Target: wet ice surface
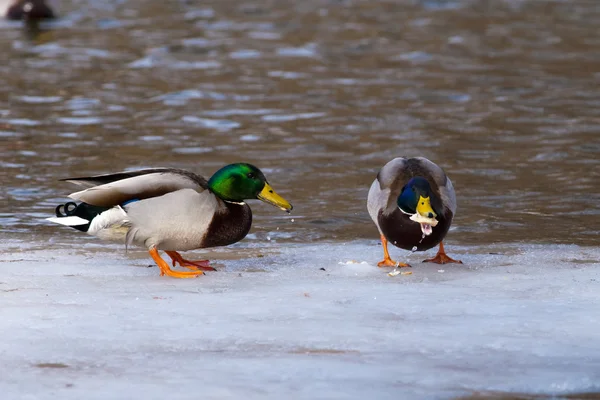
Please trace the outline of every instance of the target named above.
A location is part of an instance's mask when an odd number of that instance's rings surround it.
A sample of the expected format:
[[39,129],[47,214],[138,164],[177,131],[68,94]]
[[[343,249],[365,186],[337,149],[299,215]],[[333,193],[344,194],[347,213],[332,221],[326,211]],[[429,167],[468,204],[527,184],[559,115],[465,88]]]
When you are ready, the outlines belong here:
[[[140,250],[125,255],[117,246],[104,247],[97,241],[67,249],[54,241],[24,249],[22,242],[4,241],[0,248],[2,275],[0,282],[2,337],[0,344],[0,389],[6,398],[18,398],[105,399],[144,398],[148,399],[245,398],[343,399],[348,398],[450,398],[480,390],[557,394],[562,393],[600,391],[600,249],[591,247],[511,245],[481,248],[448,246],[449,254],[465,261],[464,265],[432,265],[419,263],[428,254],[392,250],[392,256],[413,264],[412,275],[389,276],[375,265],[381,256],[381,247],[374,241],[289,245],[247,240],[235,246],[209,253],[219,270],[193,280],[179,280],[158,276],[158,268],[146,268],[152,261]],[[185,255],[201,258],[204,253],[194,252]]]

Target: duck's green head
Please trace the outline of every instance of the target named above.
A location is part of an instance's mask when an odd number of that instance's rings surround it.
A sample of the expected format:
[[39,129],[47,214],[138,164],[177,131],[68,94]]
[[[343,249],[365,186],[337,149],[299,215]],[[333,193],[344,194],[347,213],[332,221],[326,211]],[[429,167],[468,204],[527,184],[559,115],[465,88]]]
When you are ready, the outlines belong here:
[[275,192],[268,183],[263,173],[256,167],[250,164],[244,163],[234,163],[226,166],[217,171],[208,181],[209,189],[220,198],[227,201],[236,202],[242,202],[249,199],[257,199],[273,205],[285,211],[290,212],[293,208],[291,204]]
[[414,177],[408,181],[406,185],[402,189],[401,193],[397,200],[397,205],[404,213],[412,215],[417,213],[423,217],[428,218],[436,218],[437,214],[434,208],[437,208],[438,199],[433,192],[429,183],[424,177]]

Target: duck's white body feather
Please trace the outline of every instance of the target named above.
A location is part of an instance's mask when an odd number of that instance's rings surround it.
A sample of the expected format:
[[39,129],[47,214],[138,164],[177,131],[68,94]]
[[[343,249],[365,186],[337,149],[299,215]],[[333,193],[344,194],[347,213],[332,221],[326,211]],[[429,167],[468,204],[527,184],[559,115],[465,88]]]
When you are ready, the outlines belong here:
[[98,215],[90,221],[90,226],[87,233],[93,236],[96,236],[104,240],[111,240],[122,241],[127,233],[130,225],[128,216],[124,209],[120,206],[116,206]]
[[55,223],[60,224],[66,226],[76,226],[88,224],[90,221],[84,219],[77,216],[70,216],[66,217],[54,217],[46,218],[46,220]]
[[202,243],[215,212],[220,206],[219,202],[214,194],[207,190],[200,193],[191,189],[182,189],[162,196],[132,203],[126,207],[127,217],[131,227],[127,235],[127,243],[167,250],[178,250],[182,251],[196,249]]

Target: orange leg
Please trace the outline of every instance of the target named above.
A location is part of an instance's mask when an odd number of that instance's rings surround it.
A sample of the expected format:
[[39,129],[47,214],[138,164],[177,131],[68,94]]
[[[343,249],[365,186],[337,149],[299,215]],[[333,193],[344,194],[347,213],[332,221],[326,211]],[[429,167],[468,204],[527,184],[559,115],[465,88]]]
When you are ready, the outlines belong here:
[[185,260],[178,252],[174,251],[164,251],[172,260],[173,267],[178,263],[182,266],[192,270],[211,271],[216,271],[216,269],[209,266],[209,260],[203,260],[193,261]]
[[453,263],[457,263],[462,264],[462,261],[453,259],[448,256],[447,255],[444,250],[443,242],[440,242],[438,252],[434,258],[427,259],[422,262],[430,262],[440,264]]
[[149,249],[149,253],[160,269],[161,271],[161,276],[166,275],[173,277],[180,278],[193,278],[203,274],[205,274],[201,271],[196,271],[186,272],[174,271],[169,267],[168,263],[161,258],[159,254],[157,249],[153,247],[153,248]]
[[388,242],[384,235],[381,235],[381,240],[384,252],[384,259],[380,262],[378,263],[378,267],[411,267],[409,264],[397,262],[392,260],[390,257],[387,246]]

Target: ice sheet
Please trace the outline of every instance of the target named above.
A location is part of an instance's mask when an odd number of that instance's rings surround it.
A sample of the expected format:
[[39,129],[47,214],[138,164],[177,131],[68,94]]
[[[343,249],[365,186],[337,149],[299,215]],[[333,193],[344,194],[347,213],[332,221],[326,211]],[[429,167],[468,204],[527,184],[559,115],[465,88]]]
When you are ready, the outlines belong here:
[[[392,249],[392,256],[412,264],[413,275],[388,276],[389,269],[376,268],[382,250],[376,241],[287,246],[272,242],[264,249],[261,243],[248,243],[209,253],[219,270],[190,281],[161,277],[143,252],[124,253],[120,248],[95,245],[65,249],[58,243],[31,245],[6,240],[0,247],[0,332],[0,391],[5,399],[142,399],[347,399],[450,398],[483,390],[553,394],[600,391],[600,249],[572,246],[499,246],[484,248],[446,246],[450,255],[462,259],[465,265],[420,264],[425,255]],[[202,252],[184,255],[202,259]]]

